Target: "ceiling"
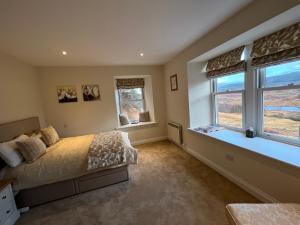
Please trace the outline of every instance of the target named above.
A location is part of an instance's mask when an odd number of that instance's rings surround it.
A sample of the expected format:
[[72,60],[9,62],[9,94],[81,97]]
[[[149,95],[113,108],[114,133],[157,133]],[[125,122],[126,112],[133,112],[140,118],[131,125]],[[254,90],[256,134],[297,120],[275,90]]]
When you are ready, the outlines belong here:
[[[252,0],[23,0],[0,0],[0,50],[35,66],[86,66],[109,65],[157,65],[164,64],[186,47],[250,2]],[[68,55],[62,56],[61,51],[67,51]],[[138,54],[144,52],[143,58]]]

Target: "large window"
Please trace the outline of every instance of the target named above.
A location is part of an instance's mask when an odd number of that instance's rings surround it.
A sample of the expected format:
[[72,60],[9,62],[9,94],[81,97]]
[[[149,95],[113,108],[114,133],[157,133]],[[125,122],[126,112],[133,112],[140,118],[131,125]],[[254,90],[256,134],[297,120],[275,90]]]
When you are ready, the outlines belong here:
[[259,86],[258,90],[259,104],[259,109],[258,118],[259,116],[258,129],[263,136],[266,136],[280,140],[280,139],[294,142],[298,142],[300,138],[300,64],[300,60],[281,64],[259,69]]
[[242,129],[244,126],[244,117],[243,119],[244,104],[245,76],[243,72],[235,74],[217,78],[213,79],[212,84],[213,94],[212,92],[214,117],[213,120],[215,125],[218,125],[236,129]]
[[[300,63],[299,42],[298,40],[299,22],[273,33],[257,39],[253,41],[253,44],[239,47],[208,60],[205,70],[208,79],[212,79],[212,124],[237,129],[243,132],[251,127],[255,130],[258,136],[300,146]],[[225,74],[233,71],[245,71],[242,73],[237,73],[229,76]]]
[[145,111],[144,89],[145,88],[127,88],[125,89],[118,89],[120,109],[120,112],[127,115],[130,122],[135,122],[139,120],[139,113]]

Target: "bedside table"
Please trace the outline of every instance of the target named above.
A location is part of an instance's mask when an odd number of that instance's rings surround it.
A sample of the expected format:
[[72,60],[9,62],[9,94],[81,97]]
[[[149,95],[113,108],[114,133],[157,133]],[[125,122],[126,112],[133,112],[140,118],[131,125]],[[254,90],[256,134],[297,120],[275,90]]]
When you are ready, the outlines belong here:
[[17,220],[20,216],[20,214],[16,207],[14,196],[12,191],[11,184],[12,180],[1,180],[0,183],[0,225],[13,225]]

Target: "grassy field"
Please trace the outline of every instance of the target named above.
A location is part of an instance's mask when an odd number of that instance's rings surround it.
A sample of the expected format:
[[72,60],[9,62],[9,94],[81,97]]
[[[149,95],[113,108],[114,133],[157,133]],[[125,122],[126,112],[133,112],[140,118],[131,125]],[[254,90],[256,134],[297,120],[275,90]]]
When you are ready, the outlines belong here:
[[[300,121],[296,121],[291,119],[283,118],[279,118],[277,114],[282,112],[275,113],[277,112],[272,111],[270,114],[269,112],[265,114],[265,122],[264,120],[265,132],[269,133],[292,137],[296,139],[299,138],[299,133]],[[225,124],[230,125],[236,127],[241,127],[241,122],[242,118],[241,114],[237,113],[221,113],[220,111],[219,116],[219,123],[221,124]]]
[[[291,137],[298,139],[300,135],[299,133],[300,125],[300,112],[296,110],[280,109],[280,111],[277,109],[271,110],[266,107],[290,107],[295,108],[300,107],[300,89],[292,89],[290,90],[278,90],[266,91],[264,94],[264,105],[266,108],[264,115],[264,131],[268,133]],[[242,99],[241,94],[237,93],[230,93],[217,96],[218,108],[219,112],[218,113],[219,124],[221,124],[242,128]]]

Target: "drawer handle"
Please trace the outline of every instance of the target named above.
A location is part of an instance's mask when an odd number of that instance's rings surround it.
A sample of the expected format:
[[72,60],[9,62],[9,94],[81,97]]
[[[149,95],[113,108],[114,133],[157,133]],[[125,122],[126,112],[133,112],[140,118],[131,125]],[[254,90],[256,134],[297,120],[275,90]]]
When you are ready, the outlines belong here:
[[2,199],[6,199],[6,196],[3,196]]
[[12,211],[8,210],[7,209],[6,214],[8,214]]

